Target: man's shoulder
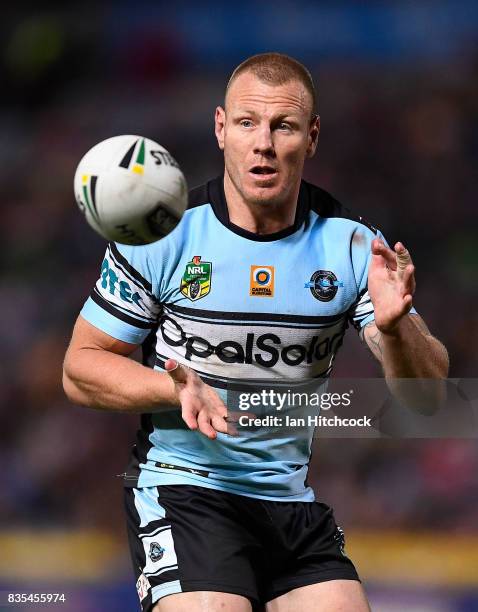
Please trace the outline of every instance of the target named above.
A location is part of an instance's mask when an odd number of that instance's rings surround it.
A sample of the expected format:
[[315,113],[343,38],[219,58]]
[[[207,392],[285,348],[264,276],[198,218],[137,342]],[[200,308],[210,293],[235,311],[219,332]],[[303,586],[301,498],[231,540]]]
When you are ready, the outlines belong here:
[[327,191],[320,187],[306,181],[302,181],[308,193],[310,206],[310,209],[323,218],[337,218],[346,219],[356,223],[362,224],[376,235],[379,230],[361,216],[355,213],[350,209],[344,205]]

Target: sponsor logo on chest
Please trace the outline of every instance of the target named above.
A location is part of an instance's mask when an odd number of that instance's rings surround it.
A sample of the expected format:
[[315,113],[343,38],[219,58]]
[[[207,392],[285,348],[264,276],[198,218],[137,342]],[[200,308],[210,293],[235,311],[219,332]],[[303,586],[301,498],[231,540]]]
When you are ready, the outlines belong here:
[[[188,361],[208,360],[214,356],[224,363],[237,364],[257,364],[266,368],[272,368],[279,362],[289,366],[308,364],[322,360],[336,351],[343,336],[343,322],[339,321],[323,329],[316,330],[295,328],[280,328],[273,332],[260,333],[247,331],[247,322],[242,330],[237,326],[229,328],[225,325],[203,324],[195,324],[198,333],[191,328],[187,330],[174,318],[166,314],[161,317],[158,332],[158,339],[170,347],[174,347],[180,351]],[[293,342],[288,341],[293,337]]]
[[250,296],[259,297],[274,297],[274,266],[267,266],[251,265],[250,270]]

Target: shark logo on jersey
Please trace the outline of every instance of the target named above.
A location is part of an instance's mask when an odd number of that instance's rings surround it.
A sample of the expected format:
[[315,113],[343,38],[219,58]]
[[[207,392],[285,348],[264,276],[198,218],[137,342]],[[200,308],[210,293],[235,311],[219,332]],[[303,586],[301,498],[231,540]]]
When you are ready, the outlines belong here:
[[183,295],[192,301],[195,301],[208,295],[211,289],[211,285],[212,263],[201,261],[201,256],[194,256],[191,261],[187,263],[180,285],[180,290]]
[[336,276],[332,271],[318,270],[313,273],[309,282],[305,283],[304,287],[309,288],[313,296],[320,301],[327,302],[332,300],[337,293],[339,287],[343,287],[343,282],[338,281]]
[[162,547],[156,542],[151,542],[150,544],[149,557],[150,558],[152,562],[156,562],[162,559],[165,551],[166,550]]

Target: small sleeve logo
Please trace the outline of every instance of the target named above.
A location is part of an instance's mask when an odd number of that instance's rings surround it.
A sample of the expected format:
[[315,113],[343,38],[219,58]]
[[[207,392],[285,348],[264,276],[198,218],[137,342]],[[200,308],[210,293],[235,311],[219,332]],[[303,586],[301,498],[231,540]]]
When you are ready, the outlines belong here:
[[150,558],[152,562],[157,562],[162,559],[164,554],[165,550],[159,543],[155,542],[151,542],[150,544],[149,557]]

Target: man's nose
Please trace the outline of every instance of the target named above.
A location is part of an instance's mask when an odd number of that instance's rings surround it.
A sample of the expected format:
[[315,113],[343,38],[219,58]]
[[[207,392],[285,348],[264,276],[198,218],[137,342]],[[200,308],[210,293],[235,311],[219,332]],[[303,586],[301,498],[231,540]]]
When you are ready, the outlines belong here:
[[256,131],[256,139],[254,147],[254,153],[259,154],[266,154],[270,155],[274,153],[274,147],[272,138],[272,134],[269,126],[265,126]]

